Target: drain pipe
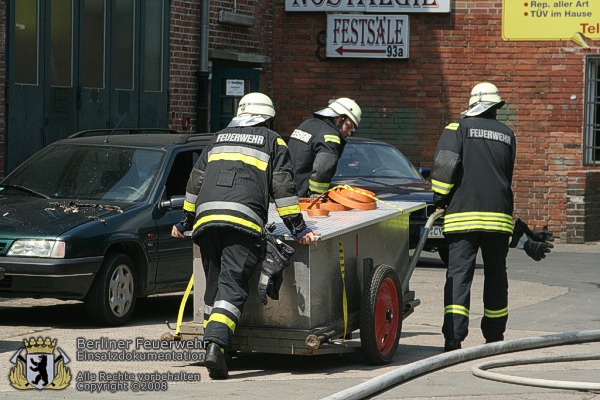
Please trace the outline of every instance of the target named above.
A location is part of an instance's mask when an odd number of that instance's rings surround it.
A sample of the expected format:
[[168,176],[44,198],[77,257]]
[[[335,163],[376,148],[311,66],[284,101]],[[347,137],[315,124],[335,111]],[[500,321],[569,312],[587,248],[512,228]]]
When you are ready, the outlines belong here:
[[569,332],[491,343],[448,352],[409,364],[398,368],[362,383],[326,397],[321,400],[354,400],[361,399],[418,376],[452,365],[484,357],[501,354],[540,348],[570,344],[575,344],[600,341],[600,330]]
[[201,9],[200,34],[200,41],[199,64],[198,78],[197,101],[196,117],[197,121],[197,132],[209,132],[209,87],[209,75],[210,75],[208,59],[209,47],[209,12],[210,0],[202,0]]

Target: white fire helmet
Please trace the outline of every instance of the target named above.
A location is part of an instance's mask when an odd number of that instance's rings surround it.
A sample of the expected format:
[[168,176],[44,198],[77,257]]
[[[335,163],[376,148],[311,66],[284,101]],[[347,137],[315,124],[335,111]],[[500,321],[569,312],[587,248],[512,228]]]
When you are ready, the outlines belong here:
[[496,108],[497,109],[503,107],[505,103],[501,98],[498,89],[494,84],[487,82],[483,82],[474,86],[471,92],[469,103],[469,108],[460,114],[464,116],[477,116],[492,108]]
[[233,127],[238,126],[252,126],[266,121],[272,118],[276,115],[272,100],[267,96],[261,93],[253,92],[242,97],[239,103],[236,116],[231,122],[229,126]]
[[348,98],[338,98],[330,103],[327,107],[321,110],[314,112],[314,114],[323,116],[328,117],[335,117],[344,115],[350,118],[354,123],[357,128],[361,120],[362,111],[356,102]]

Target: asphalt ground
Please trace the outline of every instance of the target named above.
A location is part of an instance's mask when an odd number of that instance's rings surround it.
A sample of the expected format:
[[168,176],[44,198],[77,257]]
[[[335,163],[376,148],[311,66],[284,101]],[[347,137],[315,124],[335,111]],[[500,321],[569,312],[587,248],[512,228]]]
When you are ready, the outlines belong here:
[[[211,381],[201,361],[85,361],[76,359],[87,344],[97,353],[102,353],[103,339],[125,346],[130,339],[130,349],[147,341],[150,346],[168,329],[164,321],[175,322],[182,294],[151,297],[140,301],[132,322],[127,327],[101,328],[89,326],[81,303],[68,301],[22,299],[14,300],[0,299],[0,399],[130,398],[143,395],[146,399],[281,399],[321,399],[398,369],[442,354],[443,338],[441,331],[445,269],[436,255],[423,254],[411,280],[411,288],[422,302],[405,321],[397,354],[392,364],[379,367],[368,365],[361,351],[340,355],[298,356],[258,354],[243,354],[233,360],[228,381]],[[532,338],[564,332],[580,332],[600,329],[600,242],[582,245],[557,244],[553,252],[542,262],[534,262],[521,251],[513,250],[509,253],[509,320],[505,340]],[[489,400],[509,399],[578,400],[600,400],[600,392],[544,388],[492,381],[475,377],[470,367],[484,361],[581,354],[600,354],[600,341],[576,345],[555,346],[471,360],[426,373],[373,395],[371,399],[466,399]],[[65,365],[71,373],[70,383],[62,390],[51,388],[18,390],[12,387],[10,375],[16,365],[11,361],[26,339],[49,336],[71,361]],[[600,360],[547,364],[531,364],[493,370],[515,376],[600,383]],[[482,269],[478,267],[472,290],[470,333],[462,347],[468,349],[485,343],[478,326],[482,313]],[[352,342],[359,343],[359,332],[354,332]],[[184,320],[191,320],[191,309],[184,314]]]

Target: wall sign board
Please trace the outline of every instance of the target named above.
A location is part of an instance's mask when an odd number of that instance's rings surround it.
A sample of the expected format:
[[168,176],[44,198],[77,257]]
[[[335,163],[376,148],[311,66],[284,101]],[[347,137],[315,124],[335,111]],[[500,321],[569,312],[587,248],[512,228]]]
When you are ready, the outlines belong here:
[[334,58],[408,58],[409,20],[407,15],[387,15],[345,14],[327,14],[327,35],[326,56]]
[[244,80],[234,79],[227,79],[226,82],[226,93],[224,93],[228,96],[235,96],[239,97],[244,95],[245,84]]
[[402,13],[449,13],[451,8],[450,5],[451,0],[285,0],[285,10],[289,12],[341,12]]
[[576,1],[553,1],[503,0],[502,36],[505,41],[530,41],[563,40],[572,39],[574,34],[580,34],[591,39],[600,39],[600,1],[596,0]]

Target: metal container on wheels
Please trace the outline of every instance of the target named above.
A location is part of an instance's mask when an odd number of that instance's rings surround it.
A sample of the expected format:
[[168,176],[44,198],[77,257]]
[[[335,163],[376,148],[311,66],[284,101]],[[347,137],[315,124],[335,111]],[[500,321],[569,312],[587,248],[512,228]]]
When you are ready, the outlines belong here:
[[[284,240],[295,249],[291,265],[285,270],[278,300],[269,299],[267,306],[262,304],[257,293],[259,273],[258,268],[250,282],[250,295],[234,335],[232,351],[309,355],[363,350],[371,364],[390,363],[397,349],[402,327],[402,320],[412,313],[420,302],[409,288],[409,282],[414,266],[409,261],[409,213],[425,207],[425,203],[409,202],[380,202],[374,210],[357,210],[333,212],[327,217],[310,217],[305,214],[305,220],[310,227],[322,234],[317,244],[308,246],[302,245],[293,240],[273,207],[269,212],[269,221],[275,223],[275,231],[271,234]],[[194,288],[195,321],[182,324],[179,335],[182,341],[202,335],[203,320],[201,299],[205,288],[197,282]],[[360,342],[350,339],[352,332],[360,329]],[[201,273],[201,268],[194,268],[195,275]]]

